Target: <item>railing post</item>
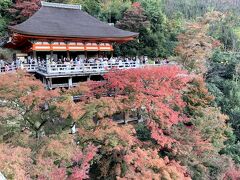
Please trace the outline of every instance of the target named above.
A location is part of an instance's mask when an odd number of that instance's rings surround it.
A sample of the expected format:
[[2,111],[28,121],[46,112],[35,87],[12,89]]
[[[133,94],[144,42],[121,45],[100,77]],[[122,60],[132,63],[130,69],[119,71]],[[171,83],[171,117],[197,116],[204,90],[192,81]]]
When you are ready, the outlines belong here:
[[72,77],[69,77],[68,82],[68,87],[71,88],[73,87]]
[[47,84],[46,79],[47,78],[43,77],[43,83],[45,87],[46,88],[47,88]]
[[46,68],[47,74],[50,74],[52,70],[51,68],[52,68],[50,64],[46,64]]
[[91,76],[90,74],[87,78],[87,81],[90,81],[91,80]]
[[99,65],[99,63],[97,63],[97,70],[95,71],[100,72]]
[[48,75],[49,69],[48,64],[46,64],[46,72]]
[[86,70],[85,63],[83,63],[83,72],[84,74]]
[[51,90],[52,88],[52,78],[49,78],[47,81],[48,88]]

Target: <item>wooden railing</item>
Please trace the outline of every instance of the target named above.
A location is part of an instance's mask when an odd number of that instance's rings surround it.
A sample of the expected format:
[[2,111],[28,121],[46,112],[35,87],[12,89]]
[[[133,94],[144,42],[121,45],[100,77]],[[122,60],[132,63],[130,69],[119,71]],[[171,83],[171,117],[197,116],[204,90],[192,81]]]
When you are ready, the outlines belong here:
[[38,69],[38,65],[36,64],[23,64],[20,66],[13,65],[5,66],[0,68],[0,73],[14,72],[15,71],[19,69],[22,69],[27,71],[28,72],[36,72]]
[[9,66],[7,67],[0,67],[0,73],[3,73],[16,71],[17,67],[15,66]]
[[9,65],[1,68],[0,73],[12,72],[17,70],[18,69],[23,69],[27,71],[28,72],[35,72],[42,73],[48,75],[59,75],[84,74],[102,74],[107,72],[111,69],[115,68],[116,69],[124,69],[141,68],[147,66],[159,66],[162,64],[151,64],[153,65],[147,64],[140,64],[133,62],[124,62],[120,63],[113,63],[115,64],[109,63],[93,63],[73,64],[22,64],[22,65],[18,67]]
[[38,64],[23,64],[23,69],[24,69],[28,72],[36,72],[38,69]]
[[115,64],[107,63],[86,63],[84,64],[54,64],[40,65],[38,69],[39,72],[42,72],[50,75],[61,74],[99,74],[104,73],[114,68],[119,69],[123,69],[138,68],[144,66],[139,64],[133,63],[113,63]]

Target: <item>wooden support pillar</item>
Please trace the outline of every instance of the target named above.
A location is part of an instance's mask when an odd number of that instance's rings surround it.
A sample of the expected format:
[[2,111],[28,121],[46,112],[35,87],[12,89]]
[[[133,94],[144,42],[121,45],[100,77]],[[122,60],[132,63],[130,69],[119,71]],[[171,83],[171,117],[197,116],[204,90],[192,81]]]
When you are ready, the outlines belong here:
[[75,134],[76,132],[76,123],[75,121],[71,127],[71,134]]
[[47,88],[47,82],[45,77],[43,77],[43,83],[45,88]]
[[70,53],[67,49],[67,59],[71,60],[70,59]]
[[47,79],[47,83],[48,89],[50,89],[51,91],[52,87],[52,78],[48,78],[50,79]]
[[50,60],[53,60],[53,51],[51,49],[50,54]]
[[68,80],[68,87],[71,88],[73,87],[72,77],[69,77]]
[[127,110],[124,114],[124,123],[127,124],[129,119],[129,112]]
[[52,44],[53,46],[53,41],[51,41],[49,42],[50,46],[50,60],[54,59],[53,58],[53,49]]
[[46,72],[47,74],[50,73],[51,69],[50,64],[47,64],[50,62],[47,62],[46,67]]
[[100,56],[100,43],[97,43],[98,49],[97,57],[99,58]]
[[36,50],[33,50],[33,59],[36,60],[37,60],[37,57]]
[[138,123],[139,123],[143,122],[143,118],[139,111],[139,108],[137,111],[137,119]]
[[85,58],[87,59],[88,58],[87,53],[87,51],[85,49],[84,53],[85,51]]
[[113,51],[111,51],[111,57],[113,57]]
[[90,75],[87,77],[87,81],[90,81],[91,80],[91,76]]

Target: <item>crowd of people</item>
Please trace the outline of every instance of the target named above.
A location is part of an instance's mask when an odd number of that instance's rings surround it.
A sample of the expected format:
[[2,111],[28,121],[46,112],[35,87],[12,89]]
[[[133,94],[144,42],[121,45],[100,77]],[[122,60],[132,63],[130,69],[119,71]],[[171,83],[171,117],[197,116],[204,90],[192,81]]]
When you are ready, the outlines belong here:
[[41,59],[39,56],[36,60],[30,57],[24,60],[21,60],[18,58],[10,63],[5,62],[7,61],[0,60],[0,70],[1,72],[8,71],[15,69],[23,68],[24,64],[35,65],[41,66],[44,65],[48,64],[53,65],[58,64],[77,65],[81,65],[86,64],[91,66],[97,65],[101,65],[105,67],[109,65],[114,65],[123,66],[127,64],[132,65],[138,65],[148,63],[147,58],[142,61],[140,59],[136,58],[131,58],[125,57],[127,58],[119,57],[115,58],[115,57],[110,58],[110,59],[102,57],[96,58],[88,58],[90,59],[82,58],[78,57],[74,59],[70,59],[66,58],[55,60],[57,59]]
[[[30,57],[24,60],[21,60],[18,58],[10,63],[5,62],[7,61],[0,60],[0,72],[10,71],[16,69],[23,68],[25,64],[42,66],[47,64],[54,65],[58,64],[77,65],[82,65],[86,64],[90,66],[99,65],[103,66],[101,67],[106,67],[110,65],[116,65],[120,67],[127,66],[138,66],[142,64],[148,64],[148,58],[146,57],[142,58],[134,57],[133,58],[129,57],[113,57],[109,58],[109,59],[105,57],[89,58],[90,59],[78,57],[69,59],[70,58],[54,59],[43,59],[39,57],[36,60]],[[157,64],[166,64],[170,62],[166,59],[162,60],[158,58],[159,59],[156,59],[154,63]]]
[[147,61],[149,60],[145,59],[141,61],[139,58],[133,57],[135,58],[124,57],[126,58],[120,57],[112,57],[109,59],[105,57],[91,58],[83,58],[79,57],[68,59],[70,58],[54,59],[42,59],[39,57],[40,58],[33,60],[35,59],[30,58],[27,60],[27,64],[41,64],[39,65],[46,64],[77,64],[75,65],[84,64],[122,64],[126,63],[133,64],[144,64],[149,62]]
[[20,60],[18,59],[14,61],[10,62],[12,63],[7,62],[2,59],[0,59],[0,72],[2,72],[14,70],[21,67],[21,63],[22,64]]

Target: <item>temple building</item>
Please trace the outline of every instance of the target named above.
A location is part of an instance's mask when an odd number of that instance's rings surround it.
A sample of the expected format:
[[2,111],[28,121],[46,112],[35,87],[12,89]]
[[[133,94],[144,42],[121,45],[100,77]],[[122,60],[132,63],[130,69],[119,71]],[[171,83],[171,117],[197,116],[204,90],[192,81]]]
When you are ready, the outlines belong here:
[[[104,74],[113,68],[124,69],[137,68],[141,66],[141,65],[135,62],[117,62],[109,61],[116,58],[107,59],[112,56],[114,51],[113,46],[114,43],[122,43],[130,41],[134,39],[138,36],[138,33],[131,32],[119,29],[107,23],[102,22],[82,10],[80,5],[71,5],[55,3],[41,2],[41,7],[39,10],[23,23],[9,27],[10,31],[10,37],[0,46],[7,48],[18,50],[15,59],[16,69],[19,69],[18,62],[28,61],[25,63],[20,63],[22,68],[32,73],[43,82],[46,88],[50,89],[62,87],[70,88],[77,85],[80,82],[88,80],[101,80]],[[7,66],[2,68],[0,72],[9,71],[9,67]],[[94,62],[89,61],[94,59]],[[14,67],[9,66],[14,70]]]
[[138,33],[131,32],[122,30],[101,21],[81,10],[81,5],[70,5],[54,3],[42,2],[41,7],[36,13],[23,23],[14,26],[10,26],[11,37],[4,43],[3,47],[18,50],[21,52],[17,56],[24,56],[24,58],[31,57],[34,59],[40,58],[45,59],[53,59],[57,60],[64,57],[69,59],[78,57],[85,58],[101,56],[112,54],[113,50],[113,43],[123,43],[132,40],[138,36]]

